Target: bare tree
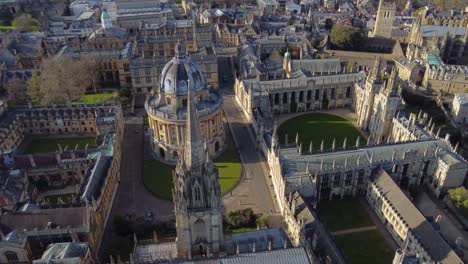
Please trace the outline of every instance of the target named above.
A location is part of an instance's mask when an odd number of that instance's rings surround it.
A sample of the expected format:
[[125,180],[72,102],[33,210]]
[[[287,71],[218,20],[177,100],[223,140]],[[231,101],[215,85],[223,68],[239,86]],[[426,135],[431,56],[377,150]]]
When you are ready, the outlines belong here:
[[94,57],[86,56],[88,57],[81,57],[80,62],[83,67],[85,71],[86,78],[87,78],[90,85],[95,93],[97,92],[99,80],[99,67],[100,61],[98,58]]
[[29,14],[24,13],[15,18],[15,20],[13,22],[13,26],[15,26],[17,30],[22,31],[28,32],[31,31],[38,31],[38,23],[36,19],[32,18],[33,17]]
[[11,79],[9,79],[6,83],[6,88],[8,96],[8,99],[11,103],[16,104],[24,102],[26,94],[26,82],[19,78],[15,77]]
[[84,94],[86,90],[91,84],[91,79],[89,78],[88,71],[84,63],[78,60],[74,60],[67,56],[61,56],[44,60],[41,68],[40,91],[42,96],[41,101],[42,104],[60,103],[69,103],[80,99]]

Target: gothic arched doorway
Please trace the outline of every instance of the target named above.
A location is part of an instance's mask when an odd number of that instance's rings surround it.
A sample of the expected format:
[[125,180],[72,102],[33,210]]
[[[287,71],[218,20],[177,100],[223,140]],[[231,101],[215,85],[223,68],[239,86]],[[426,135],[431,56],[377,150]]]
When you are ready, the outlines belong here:
[[215,151],[216,153],[219,149],[219,143],[217,140],[215,143]]

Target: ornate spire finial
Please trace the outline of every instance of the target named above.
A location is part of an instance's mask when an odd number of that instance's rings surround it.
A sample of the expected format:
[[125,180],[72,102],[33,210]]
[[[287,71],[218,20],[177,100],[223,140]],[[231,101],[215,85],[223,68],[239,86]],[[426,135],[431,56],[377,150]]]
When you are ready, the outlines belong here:
[[345,139],[343,141],[343,149],[346,149],[347,145],[347,139],[345,136]]

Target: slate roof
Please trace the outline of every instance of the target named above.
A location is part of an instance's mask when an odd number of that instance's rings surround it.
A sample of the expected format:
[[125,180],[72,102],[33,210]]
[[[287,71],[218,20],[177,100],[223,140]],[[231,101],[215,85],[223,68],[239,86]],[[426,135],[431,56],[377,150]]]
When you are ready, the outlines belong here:
[[426,219],[423,215],[413,204],[405,194],[387,173],[382,169],[376,176],[373,185],[377,186],[380,190],[380,192],[391,204],[393,208],[409,227],[413,235],[418,238],[419,241],[436,263],[449,264],[464,263],[449,246],[441,236],[435,231],[433,227]]

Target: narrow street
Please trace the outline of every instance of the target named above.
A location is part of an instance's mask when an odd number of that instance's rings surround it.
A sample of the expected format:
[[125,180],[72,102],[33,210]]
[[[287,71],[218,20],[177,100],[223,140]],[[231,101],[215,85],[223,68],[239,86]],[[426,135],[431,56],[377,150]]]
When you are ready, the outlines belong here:
[[234,96],[229,94],[224,94],[224,104],[223,108],[235,141],[236,145],[239,149],[245,172],[245,176],[241,183],[232,191],[232,194],[227,194],[223,199],[227,211],[243,208],[250,207],[257,213],[264,213],[273,214],[279,211],[273,201],[274,192],[271,181],[269,177],[269,171],[267,163],[263,156],[256,150],[256,145],[254,136],[250,128],[250,124],[246,119],[242,111],[236,102]]

